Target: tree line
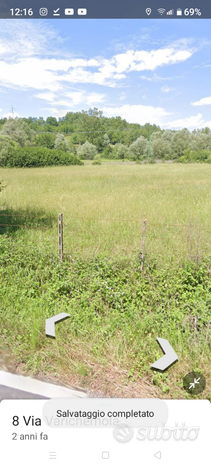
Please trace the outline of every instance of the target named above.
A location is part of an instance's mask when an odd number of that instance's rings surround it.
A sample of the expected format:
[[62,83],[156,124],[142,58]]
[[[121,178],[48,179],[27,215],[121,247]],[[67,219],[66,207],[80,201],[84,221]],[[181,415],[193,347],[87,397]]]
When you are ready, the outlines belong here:
[[99,162],[101,158],[139,161],[172,160],[178,162],[211,162],[211,130],[207,127],[203,129],[196,129],[191,132],[185,128],[181,130],[163,130],[158,125],[148,123],[142,126],[138,124],[131,124],[120,117],[104,117],[102,111],[95,108],[88,111],[75,112],[69,112],[62,118],[49,117],[45,119],[38,117],[0,119],[0,166],[36,166],[62,164],[80,164],[83,159],[92,159]]

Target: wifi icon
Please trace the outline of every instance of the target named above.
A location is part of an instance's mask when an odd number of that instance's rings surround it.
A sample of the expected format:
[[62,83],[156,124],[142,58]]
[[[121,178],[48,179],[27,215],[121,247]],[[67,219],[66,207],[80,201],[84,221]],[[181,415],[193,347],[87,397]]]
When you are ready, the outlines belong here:
[[160,8],[157,10],[160,15],[163,15],[164,14],[166,10],[164,8]]

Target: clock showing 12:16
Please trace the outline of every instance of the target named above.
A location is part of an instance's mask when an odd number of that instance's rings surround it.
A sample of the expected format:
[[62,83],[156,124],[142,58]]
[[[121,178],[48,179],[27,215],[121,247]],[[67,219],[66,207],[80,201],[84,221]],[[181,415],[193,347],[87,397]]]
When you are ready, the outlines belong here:
[[18,8],[12,8],[11,10],[10,8],[11,15],[14,16],[33,16],[34,13],[33,12],[32,8],[26,9],[27,8],[22,9]]

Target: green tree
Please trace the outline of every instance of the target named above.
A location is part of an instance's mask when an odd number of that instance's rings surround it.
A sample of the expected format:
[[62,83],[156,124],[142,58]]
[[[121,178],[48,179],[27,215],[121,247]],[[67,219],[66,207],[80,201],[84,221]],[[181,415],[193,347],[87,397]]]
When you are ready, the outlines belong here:
[[151,146],[152,152],[153,157],[156,159],[170,159],[171,157],[171,147],[169,142],[165,140],[161,137],[162,138],[153,139]]
[[46,147],[47,148],[52,149],[54,148],[55,140],[55,135],[51,133],[42,133],[38,135],[37,135],[35,139],[35,144],[38,146]]
[[68,142],[65,138],[63,134],[58,133],[56,136],[55,141],[54,148],[60,150],[64,151],[68,151],[69,147],[69,143]]
[[51,116],[49,117],[47,117],[46,121],[46,125],[47,124],[51,126],[58,126],[58,123],[56,118]]
[[97,139],[96,144],[98,152],[103,152],[107,147],[107,149],[110,148],[110,140],[107,134],[101,134]]
[[172,140],[172,144],[173,156],[175,158],[181,157],[184,153],[184,151],[190,147],[191,143],[191,136],[190,132],[186,129],[183,129],[175,133],[174,136]]
[[143,158],[147,156],[148,146],[148,140],[142,136],[140,136],[137,140],[130,145],[129,150],[133,155],[134,159],[138,160],[142,160]]
[[87,140],[91,143],[97,145],[97,140],[99,137],[99,133],[102,129],[101,125],[102,115],[102,111],[100,111],[96,108],[92,109],[89,109],[89,111],[82,111],[78,122],[79,126],[79,131],[86,132],[85,135],[86,140]]
[[97,155],[97,151],[96,146],[92,144],[87,141],[82,145],[80,145],[77,149],[77,154],[80,159],[90,159],[92,160]]
[[7,120],[3,126],[1,133],[2,135],[6,135],[8,136],[22,147],[27,146],[31,146],[32,144],[33,139],[34,135],[34,131],[30,129],[29,125],[20,118],[17,118],[13,119],[11,118]]
[[18,144],[7,135],[4,135],[0,134],[0,166],[4,166],[4,162],[10,150],[16,149],[20,146]]
[[130,153],[128,147],[120,143],[117,143],[114,147],[113,149],[112,156],[113,157],[116,159],[126,159],[130,158]]

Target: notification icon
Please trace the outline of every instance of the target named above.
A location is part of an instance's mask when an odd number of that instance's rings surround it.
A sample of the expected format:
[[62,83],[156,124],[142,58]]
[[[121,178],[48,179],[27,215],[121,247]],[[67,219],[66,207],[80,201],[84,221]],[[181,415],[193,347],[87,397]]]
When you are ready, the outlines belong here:
[[78,11],[78,15],[87,15],[87,9],[85,8],[79,8]]
[[74,15],[74,9],[72,8],[66,8],[65,11],[65,15],[70,15],[68,16],[73,15]]
[[48,9],[43,7],[39,9],[39,15],[42,16],[47,16],[48,14]]

